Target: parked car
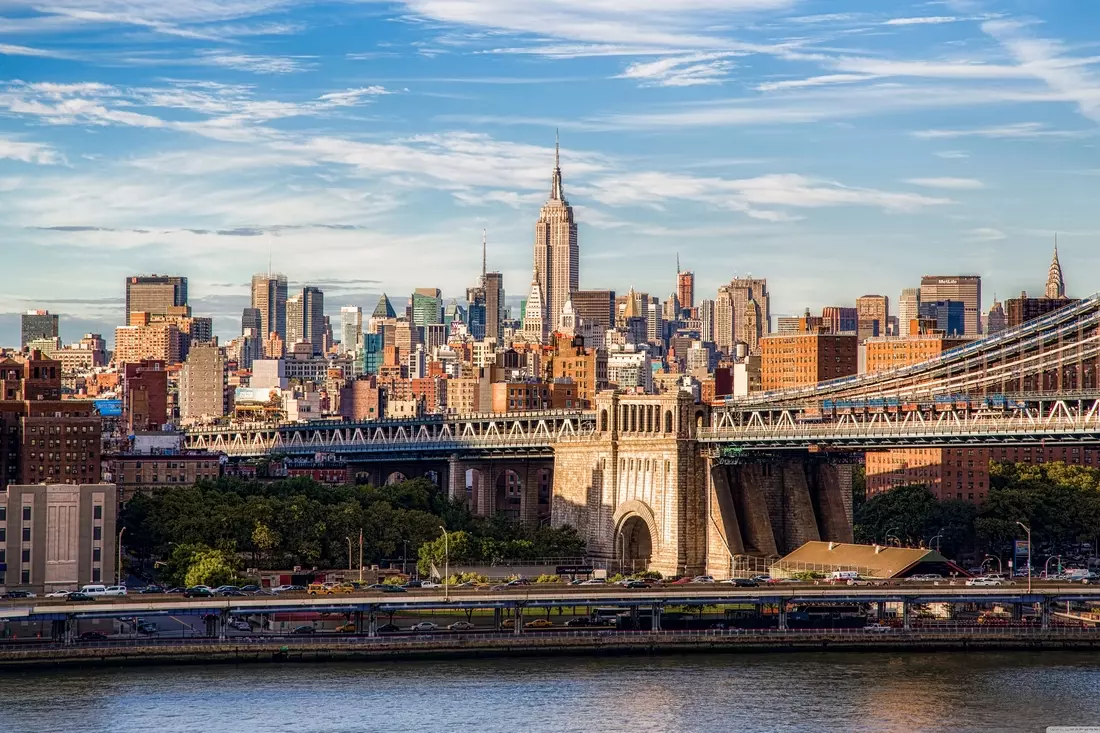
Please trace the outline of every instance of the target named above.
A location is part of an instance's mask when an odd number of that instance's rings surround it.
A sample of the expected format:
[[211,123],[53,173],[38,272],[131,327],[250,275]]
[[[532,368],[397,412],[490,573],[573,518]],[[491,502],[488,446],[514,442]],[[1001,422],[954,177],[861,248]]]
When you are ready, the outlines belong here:
[[447,626],[447,629],[451,631],[469,631],[474,629],[476,627],[471,622],[465,621],[458,621]]
[[68,602],[85,602],[94,601],[95,597],[86,593],[80,592],[71,592],[67,594],[66,598]]
[[37,596],[33,592],[22,590],[12,590],[4,594],[3,598],[8,600],[21,599],[27,599],[34,598]]
[[107,640],[108,637],[103,633],[92,631],[81,633],[77,639],[79,642],[101,641]]
[[209,598],[215,595],[214,591],[207,587],[203,586],[196,586],[185,590],[183,594],[185,598]]
[[377,628],[377,633],[394,633],[400,631],[399,627],[391,623],[387,623]]
[[292,634],[299,635],[308,635],[317,633],[315,627],[308,625],[301,625],[292,630]]
[[410,627],[410,631],[423,633],[424,632],[433,632],[439,629],[437,624],[427,621],[422,621]]
[[553,622],[546,618],[538,618],[524,624],[525,628],[530,628],[537,629],[553,627]]
[[103,593],[104,596],[115,597],[127,596],[127,588],[123,585],[115,585],[113,586],[108,586]]

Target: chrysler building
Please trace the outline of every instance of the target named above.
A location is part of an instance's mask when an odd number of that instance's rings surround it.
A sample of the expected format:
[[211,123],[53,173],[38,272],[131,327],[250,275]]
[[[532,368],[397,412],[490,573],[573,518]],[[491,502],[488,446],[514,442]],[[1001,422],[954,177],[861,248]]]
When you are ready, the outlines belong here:
[[577,230],[572,208],[564,196],[560,163],[560,149],[556,139],[555,150],[555,165],[552,178],[550,197],[541,210],[536,229],[534,253],[534,269],[541,294],[546,301],[542,324],[557,324],[565,304],[579,288],[579,254]]

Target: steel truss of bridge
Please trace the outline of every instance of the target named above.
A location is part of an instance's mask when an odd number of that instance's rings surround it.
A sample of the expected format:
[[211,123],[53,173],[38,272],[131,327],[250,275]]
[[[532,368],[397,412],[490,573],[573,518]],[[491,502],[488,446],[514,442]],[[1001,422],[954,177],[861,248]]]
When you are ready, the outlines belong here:
[[495,454],[515,457],[549,456],[554,442],[594,434],[596,425],[595,413],[553,411],[516,414],[496,414],[355,423],[328,421],[277,426],[263,425],[242,425],[223,428],[193,429],[186,434],[187,449],[221,452],[232,457],[248,457],[279,453],[291,455],[334,454],[364,460],[395,460],[403,455],[420,458],[430,455],[444,456],[458,452],[475,451],[481,455]]
[[835,408],[823,411],[819,405],[751,410],[741,412],[717,411],[712,417],[712,426],[699,431],[698,441],[713,444],[727,444],[744,450],[808,449],[843,449],[858,450],[929,446],[976,445],[986,446],[1100,443],[1100,393],[1074,399],[1046,397],[1000,401],[994,404],[984,400],[953,401],[949,403],[879,405]]

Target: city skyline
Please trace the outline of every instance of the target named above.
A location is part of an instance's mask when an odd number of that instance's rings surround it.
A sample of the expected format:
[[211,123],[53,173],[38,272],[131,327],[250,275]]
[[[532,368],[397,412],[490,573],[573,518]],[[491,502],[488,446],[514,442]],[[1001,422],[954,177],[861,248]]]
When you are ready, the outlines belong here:
[[[553,127],[562,127],[562,165],[579,226],[581,288],[636,289],[664,299],[675,290],[675,257],[696,274],[696,299],[709,298],[734,276],[768,278],[773,316],[848,304],[871,291],[895,299],[929,273],[981,274],[987,311],[993,296],[1040,295],[1055,231],[1073,295],[1084,296],[1098,287],[1078,275],[1097,265],[1088,203],[1098,81],[1086,49],[1089,8],[1071,15],[1049,3],[947,3],[932,13],[922,2],[869,11],[867,3],[826,4],[809,0],[692,0],[672,18],[651,8],[649,20],[577,2],[534,3],[525,16],[486,1],[460,15],[456,3],[343,3],[340,24],[323,11],[327,4],[210,2],[197,9],[152,3],[89,2],[90,13],[58,11],[30,0],[7,3],[0,47],[6,63],[0,130],[1,237],[19,244],[0,273],[0,343],[15,343],[22,311],[41,308],[60,315],[64,341],[95,331],[109,338],[122,319],[125,276],[163,272],[188,277],[194,313],[214,317],[218,335],[232,336],[249,301],[248,279],[271,262],[293,285],[321,287],[331,315],[347,304],[370,311],[383,290],[400,306],[416,287],[439,286],[448,302],[477,281],[482,228],[489,231],[489,268],[502,271],[513,316],[530,283],[533,228],[553,159]],[[553,114],[534,118],[528,101],[534,88]],[[423,254],[408,268],[407,252]]]

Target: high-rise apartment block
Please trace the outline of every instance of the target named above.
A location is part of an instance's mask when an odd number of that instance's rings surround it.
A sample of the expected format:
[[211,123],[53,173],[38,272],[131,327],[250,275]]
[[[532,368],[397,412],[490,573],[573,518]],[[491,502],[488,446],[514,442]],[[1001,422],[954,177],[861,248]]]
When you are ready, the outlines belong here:
[[536,228],[534,255],[534,275],[544,299],[542,324],[557,324],[566,301],[579,289],[579,250],[577,229],[572,208],[564,196],[559,152],[556,144],[555,165],[552,177],[550,198],[542,208]]
[[800,334],[767,336],[761,340],[761,369],[762,389],[766,391],[808,386],[832,379],[855,375],[858,369],[858,342],[856,336],[815,333],[800,333]]
[[159,431],[168,421],[168,375],[163,361],[151,360],[144,360],[136,363],[126,363],[123,367],[123,416],[128,434],[147,431]]
[[956,301],[963,303],[964,335],[971,337],[980,336],[980,316],[982,311],[981,278],[975,275],[958,275],[956,276],[924,276],[921,281],[920,294],[920,303]]
[[47,310],[31,310],[21,315],[21,347],[25,348],[33,341],[43,339],[54,339],[59,337],[59,319],[56,314],[52,314]]
[[131,324],[131,313],[143,312],[153,316],[163,316],[168,314],[170,308],[186,306],[188,302],[187,278],[178,276],[163,276],[154,274],[147,276],[134,276],[127,279],[126,284],[125,324]]
[[359,353],[362,344],[363,330],[363,317],[362,308],[355,306],[343,306],[341,310],[341,348],[344,353]]
[[181,423],[187,425],[223,417],[228,413],[229,403],[227,380],[227,367],[222,350],[215,341],[193,346],[180,374],[179,399]]
[[325,350],[326,330],[323,292],[315,287],[305,287],[302,292],[287,300],[285,310],[287,345],[288,351],[299,343],[309,343],[314,354],[322,354]]
[[99,481],[101,468],[101,422],[90,401],[61,400],[61,364],[33,350],[27,356],[0,360],[0,488],[10,483],[90,483]]
[[694,302],[695,276],[693,272],[689,271],[681,271],[677,273],[677,296],[681,310],[689,310],[695,307]]
[[260,311],[261,325],[261,337],[267,340],[272,333],[278,334],[283,343],[287,343],[286,320],[286,308],[288,289],[287,279],[285,275],[264,273],[254,275],[252,279],[251,307]]
[[143,325],[129,325],[116,328],[115,335],[115,347],[113,359],[115,364],[137,363],[146,360],[162,361],[168,364],[176,364],[181,362],[182,339],[176,323],[166,322],[151,323],[147,322]]

